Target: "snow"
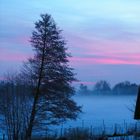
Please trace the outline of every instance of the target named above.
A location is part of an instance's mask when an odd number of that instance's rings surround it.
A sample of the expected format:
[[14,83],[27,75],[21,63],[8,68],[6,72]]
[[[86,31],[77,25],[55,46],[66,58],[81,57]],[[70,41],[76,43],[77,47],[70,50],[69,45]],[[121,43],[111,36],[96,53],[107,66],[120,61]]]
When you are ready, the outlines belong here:
[[127,124],[133,123],[135,122],[133,118],[133,112],[136,98],[136,96],[78,96],[74,97],[74,99],[77,103],[78,105],[82,105],[83,108],[82,109],[83,112],[76,121],[68,121],[67,123],[63,124],[63,127],[76,127],[84,125],[84,126],[88,126],[88,127],[92,125],[93,127],[96,126],[102,126],[103,124],[107,126],[111,126],[115,124],[120,124],[129,123]]
[[75,121],[68,121],[61,125],[57,126],[56,125],[54,130],[60,131],[63,129],[67,128],[82,127],[86,128],[86,127],[90,128],[92,127],[97,133],[101,133],[101,129],[102,130],[106,129],[106,131],[114,130],[115,125],[122,127],[124,127],[124,129],[130,125],[135,123],[134,119],[133,118],[133,112],[136,99],[136,96],[75,96],[74,99],[77,103],[77,104],[82,106],[82,111],[84,112],[80,114],[78,119]]

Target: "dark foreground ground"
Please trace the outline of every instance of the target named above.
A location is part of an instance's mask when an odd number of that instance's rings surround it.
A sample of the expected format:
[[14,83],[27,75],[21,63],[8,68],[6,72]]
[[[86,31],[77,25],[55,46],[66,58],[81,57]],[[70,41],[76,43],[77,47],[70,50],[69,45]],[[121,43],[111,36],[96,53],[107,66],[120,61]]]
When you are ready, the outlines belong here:
[[88,129],[90,128],[72,128],[71,130],[67,131],[66,131],[62,134],[58,136],[57,134],[52,136],[48,136],[43,138],[44,137],[35,138],[32,140],[140,140],[140,126],[135,125],[135,127],[129,128],[127,128],[127,130],[123,132],[121,132],[119,127],[115,127],[113,131],[111,132],[114,132],[109,134],[105,129],[100,131],[102,132],[101,133],[97,135],[98,134],[95,134],[92,128]]

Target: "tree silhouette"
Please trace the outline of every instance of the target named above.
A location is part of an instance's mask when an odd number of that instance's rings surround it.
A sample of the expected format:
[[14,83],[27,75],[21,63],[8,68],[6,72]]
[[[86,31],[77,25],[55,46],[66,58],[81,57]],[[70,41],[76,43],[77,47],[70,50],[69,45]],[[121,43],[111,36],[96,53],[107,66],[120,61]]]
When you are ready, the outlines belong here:
[[97,92],[104,93],[102,92],[107,92],[111,91],[110,84],[106,81],[102,80],[98,82],[97,82],[94,87],[94,91]]
[[24,66],[22,73],[23,79],[27,80],[26,83],[34,85],[34,96],[31,114],[30,119],[26,133],[25,139],[30,140],[31,138],[32,132],[38,118],[42,124],[47,124],[44,126],[51,124],[57,124],[68,119],[75,119],[80,111],[80,107],[76,105],[76,104],[71,98],[72,95],[74,95],[74,89],[71,85],[72,82],[76,80],[73,73],[73,69],[69,67],[68,62],[68,58],[70,55],[66,52],[67,48],[65,47],[66,43],[61,35],[61,31],[56,25],[53,19],[47,14],[43,14],[45,15],[41,15],[41,20],[35,23],[35,31],[32,32],[31,42],[35,52],[34,58],[29,59],[29,60]]
[[140,120],[140,87],[139,85],[137,98],[136,104],[134,116],[134,119],[139,120]]
[[31,111],[31,107],[30,100],[31,102],[31,97],[30,92],[31,94],[30,88],[25,84],[21,83],[21,81],[18,77],[17,79],[17,75],[16,75],[9,74],[5,76],[5,81],[0,83],[0,123],[1,131],[7,135],[8,140],[18,140],[24,137],[24,136],[28,122],[29,115]]
[[87,86],[83,84],[80,84],[79,91],[78,90],[79,94],[84,95],[88,95],[89,91]]
[[128,95],[126,94],[136,94],[137,93],[138,85],[134,84],[136,83],[131,83],[128,81],[123,81],[125,82],[121,82],[117,84],[113,87],[113,90],[114,94],[122,95],[124,94]]

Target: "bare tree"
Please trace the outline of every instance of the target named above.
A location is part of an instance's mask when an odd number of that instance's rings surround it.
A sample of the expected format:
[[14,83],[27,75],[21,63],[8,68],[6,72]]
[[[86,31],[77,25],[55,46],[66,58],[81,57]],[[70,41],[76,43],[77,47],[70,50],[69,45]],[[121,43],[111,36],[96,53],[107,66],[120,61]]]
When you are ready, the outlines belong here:
[[30,59],[24,66],[22,73],[23,79],[27,80],[26,84],[33,83],[34,89],[32,109],[25,138],[26,140],[30,140],[32,133],[33,129],[38,121],[39,119],[42,126],[46,126],[50,124],[57,124],[68,119],[75,119],[80,111],[80,107],[76,105],[76,104],[71,98],[72,95],[74,95],[74,88],[70,85],[75,80],[73,72],[73,69],[69,67],[68,61],[68,57],[71,56],[66,52],[67,48],[65,47],[66,43],[61,35],[61,31],[56,25],[54,21],[50,15],[46,14],[41,16],[41,20],[35,23],[35,31],[32,32],[31,42],[35,52],[34,58]]
[[23,138],[25,134],[25,131],[27,127],[29,119],[29,115],[31,111],[31,107],[30,103],[31,99],[29,96],[29,91],[30,91],[25,84],[21,84],[21,81],[14,75],[8,75],[7,77],[6,75],[6,80],[1,84],[0,89],[0,114],[1,118],[0,122],[1,126],[6,134],[7,134],[8,140],[19,140]]

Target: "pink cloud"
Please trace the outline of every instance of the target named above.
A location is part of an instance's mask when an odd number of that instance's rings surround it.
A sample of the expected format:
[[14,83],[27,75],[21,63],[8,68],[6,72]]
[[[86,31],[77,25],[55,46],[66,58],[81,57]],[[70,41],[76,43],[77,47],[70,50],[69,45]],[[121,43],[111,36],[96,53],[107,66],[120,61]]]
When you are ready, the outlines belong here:
[[16,47],[13,46],[9,47],[4,47],[0,48],[0,61],[7,61],[12,62],[10,61],[18,62],[28,60],[26,59],[33,56],[33,51],[32,53],[31,49],[24,49],[26,48],[22,46],[20,47],[21,46],[14,48]]
[[139,46],[140,42],[137,38],[132,40],[127,39],[125,40],[121,39],[123,40],[106,39],[100,38],[96,38],[96,36],[91,36],[87,35],[80,33],[82,34],[76,34],[68,32],[66,32],[65,35],[68,41],[68,44],[69,48],[73,54],[88,53],[96,54],[101,53],[105,53],[103,54],[110,53],[135,53],[139,52],[140,54],[140,48]]
[[0,61],[10,61],[8,62],[13,61],[23,61],[27,60],[27,58],[31,57],[23,53],[10,53],[6,52],[8,53],[1,53],[0,57]]
[[135,53],[139,52],[140,54],[140,46],[139,48],[140,41],[131,41],[133,42],[126,41],[122,41],[106,40],[88,40],[87,39],[88,43],[85,47],[87,48],[87,51],[84,53],[88,52],[86,53],[91,53],[95,54],[102,53],[106,54],[107,53]]
[[1,54],[0,59],[2,61],[22,61],[26,60],[26,59],[25,55],[15,55],[17,56],[12,55],[8,55],[2,56]]
[[139,56],[131,55],[129,56],[131,57],[125,56],[127,57],[123,57],[115,56],[117,57],[113,56],[99,56],[98,58],[94,57],[74,57],[70,58],[70,62],[73,64],[78,65],[85,65],[89,64],[87,65],[96,64],[129,64],[136,65],[140,65],[140,54]]
[[0,81],[4,81],[6,79],[4,77],[0,76]]
[[140,46],[139,48],[140,41],[138,40],[130,40],[132,41],[126,40],[107,40],[97,38],[90,36],[89,38],[82,35],[66,33],[67,38],[69,39],[68,43],[70,47],[72,53],[74,57],[70,58],[71,65],[72,64],[76,65],[95,64],[125,64],[140,65]]

